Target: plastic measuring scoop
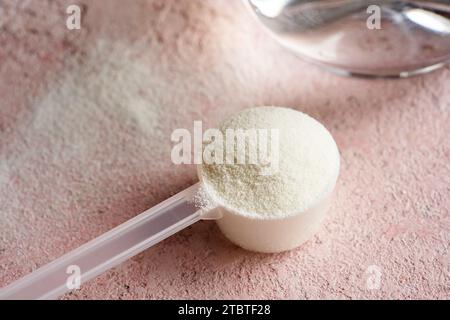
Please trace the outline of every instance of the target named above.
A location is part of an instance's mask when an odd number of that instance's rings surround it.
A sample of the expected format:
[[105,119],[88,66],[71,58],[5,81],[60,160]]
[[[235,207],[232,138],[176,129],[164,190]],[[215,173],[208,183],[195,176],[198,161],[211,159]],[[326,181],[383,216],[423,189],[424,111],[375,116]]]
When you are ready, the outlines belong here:
[[[257,107],[251,112],[264,112],[261,114],[271,119],[274,113],[281,113],[290,118],[295,117],[300,124],[306,121],[310,124],[305,125],[303,135],[310,143],[302,146],[306,150],[304,162],[316,163],[315,160],[323,158],[324,152],[328,152],[327,163],[323,165],[318,179],[313,180],[320,185],[320,191],[313,196],[306,194],[310,204],[292,212],[279,212],[271,216],[245,212],[242,208],[231,207],[219,197],[214,196],[214,188],[204,177],[201,164],[197,168],[200,182],[183,191],[97,238],[41,268],[29,275],[13,283],[0,291],[0,299],[48,299],[55,298],[73,288],[73,280],[80,284],[117,265],[182,229],[201,219],[216,219],[220,230],[230,241],[243,248],[252,251],[270,253],[280,252],[296,248],[313,236],[323,221],[329,206],[339,173],[340,161],[338,148],[330,133],[320,123],[300,112],[278,107]],[[213,200],[202,204],[208,208],[201,209],[195,203],[194,198],[198,193],[200,200]],[[309,172],[309,167],[301,169]],[[257,197],[256,201],[266,201]],[[306,196],[299,193],[299,197]],[[309,139],[315,135],[315,139]]]
[[193,198],[198,191],[200,182],[190,187],[153,207],[102,235],[40,268],[0,290],[0,299],[54,299],[71,290],[67,282],[71,275],[75,266],[80,272],[80,284],[115,266],[192,224],[202,219],[213,219],[218,218],[213,211],[205,212],[194,204]]

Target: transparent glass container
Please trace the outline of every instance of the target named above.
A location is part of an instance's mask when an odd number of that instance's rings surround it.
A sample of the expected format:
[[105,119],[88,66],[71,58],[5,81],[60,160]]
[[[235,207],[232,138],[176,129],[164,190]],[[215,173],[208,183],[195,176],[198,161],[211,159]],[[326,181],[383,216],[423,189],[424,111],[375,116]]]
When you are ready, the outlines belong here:
[[446,64],[450,59],[450,0],[440,1],[348,0],[245,0],[246,5],[274,38],[306,60],[324,67],[339,74],[375,77],[405,77],[434,70]]

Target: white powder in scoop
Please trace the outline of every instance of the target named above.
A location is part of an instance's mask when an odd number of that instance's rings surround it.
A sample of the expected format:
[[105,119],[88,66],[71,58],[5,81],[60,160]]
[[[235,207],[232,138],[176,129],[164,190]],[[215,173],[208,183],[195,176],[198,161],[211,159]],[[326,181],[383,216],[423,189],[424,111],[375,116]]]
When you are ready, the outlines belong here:
[[[224,133],[226,129],[279,129],[279,169],[273,175],[261,175],[262,166],[257,164],[203,164],[200,169],[200,176],[209,195],[218,203],[227,208],[249,217],[261,217],[265,218],[286,217],[301,212],[313,206],[329,194],[335,183],[339,169],[339,155],[337,147],[331,135],[324,126],[306,114],[288,108],[272,107],[258,107],[245,110],[222,123],[219,129]],[[247,150],[253,149],[248,147],[247,139]]]

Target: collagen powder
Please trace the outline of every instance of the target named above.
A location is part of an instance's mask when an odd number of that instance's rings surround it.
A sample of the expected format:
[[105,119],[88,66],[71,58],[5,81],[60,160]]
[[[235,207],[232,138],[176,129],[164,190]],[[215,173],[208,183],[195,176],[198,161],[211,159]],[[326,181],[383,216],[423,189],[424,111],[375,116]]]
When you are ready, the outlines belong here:
[[[251,138],[245,140],[246,159],[259,159],[262,154],[277,155],[267,159],[278,159],[276,163],[267,175],[267,162],[247,164],[228,163],[216,164],[204,164],[199,167],[199,175],[205,191],[219,206],[223,213],[223,218],[218,221],[219,226],[228,238],[240,246],[254,251],[273,252],[287,250],[297,246],[309,238],[317,229],[323,219],[329,198],[335,185],[339,170],[339,154],[335,141],[325,127],[308,115],[291,109],[278,107],[257,107],[245,110],[222,123],[219,128],[223,135],[230,129],[236,130],[264,129],[278,132],[276,148],[268,141],[267,151],[261,152],[262,144],[256,143],[256,148],[251,145]],[[224,146],[228,142],[225,137]],[[237,142],[233,141],[237,147]],[[269,150],[272,145],[273,150]]]

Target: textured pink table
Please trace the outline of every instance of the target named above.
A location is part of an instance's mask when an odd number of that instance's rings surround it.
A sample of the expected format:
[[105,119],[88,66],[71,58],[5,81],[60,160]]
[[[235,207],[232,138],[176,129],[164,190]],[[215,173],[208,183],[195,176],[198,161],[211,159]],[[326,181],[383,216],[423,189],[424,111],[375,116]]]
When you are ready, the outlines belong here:
[[[247,252],[228,243],[213,222],[200,222],[84,285],[64,299],[148,298],[153,299],[184,298],[450,298],[450,67],[422,77],[397,81],[369,81],[337,77],[304,63],[269,39],[256,23],[248,17],[239,1],[212,0],[206,1],[85,1],[81,31],[68,31],[65,26],[67,1],[28,1],[2,0],[0,6],[0,284],[5,285],[123,222],[195,182],[195,167],[175,166],[170,161],[170,134],[174,128],[191,128],[195,119],[212,126],[221,118],[245,107],[259,105],[289,106],[307,112],[325,124],[336,137],[342,156],[342,168],[335,201],[323,228],[312,240],[296,250],[282,254],[268,255]],[[110,85],[114,92],[103,89]]]

